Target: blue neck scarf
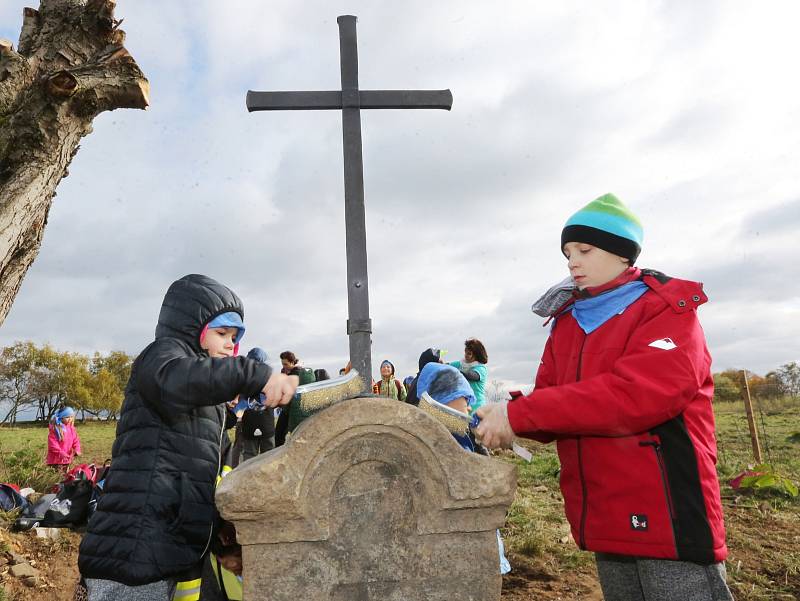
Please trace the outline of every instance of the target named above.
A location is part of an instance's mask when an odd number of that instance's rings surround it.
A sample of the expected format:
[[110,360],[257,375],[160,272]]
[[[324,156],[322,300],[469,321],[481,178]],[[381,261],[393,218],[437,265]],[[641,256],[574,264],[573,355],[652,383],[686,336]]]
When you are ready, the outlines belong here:
[[616,315],[620,314],[646,292],[648,288],[646,284],[639,280],[635,280],[594,297],[577,300],[571,309],[573,316],[583,331],[588,335]]

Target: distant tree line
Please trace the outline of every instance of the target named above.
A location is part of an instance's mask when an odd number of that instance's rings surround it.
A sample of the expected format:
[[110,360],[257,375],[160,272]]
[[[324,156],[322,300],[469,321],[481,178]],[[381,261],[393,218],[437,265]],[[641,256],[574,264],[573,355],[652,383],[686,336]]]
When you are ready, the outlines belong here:
[[714,374],[715,391],[714,392],[714,401],[734,401],[741,400],[746,392],[746,386],[749,387],[750,396],[755,399],[785,397],[800,398],[800,364],[794,361],[785,364],[773,371],[761,376],[748,370],[738,369],[730,369]]
[[[80,353],[54,350],[50,345],[38,346],[29,341],[15,343],[0,350],[0,423],[16,423],[20,413],[35,411],[36,421],[48,421],[61,406],[69,405],[77,411],[80,420],[89,416],[115,420],[119,414],[134,357],[122,351],[112,351],[107,354],[95,353],[90,357]],[[728,369],[714,374],[715,389],[714,402],[740,401],[745,393],[745,373],[751,397],[757,399],[784,397],[800,398],[800,364],[794,360],[762,376],[748,370]],[[504,383],[493,379],[487,386],[487,400],[496,401],[507,397]]]
[[1,349],[0,354],[0,423],[16,423],[20,413],[36,410],[36,421],[48,421],[59,408],[68,405],[76,410],[79,419],[85,419],[87,415],[115,419],[119,414],[133,358],[122,351],[113,351],[105,355],[96,353],[91,357],[75,352],[63,352],[53,349],[50,345],[38,346],[29,341],[16,343]]

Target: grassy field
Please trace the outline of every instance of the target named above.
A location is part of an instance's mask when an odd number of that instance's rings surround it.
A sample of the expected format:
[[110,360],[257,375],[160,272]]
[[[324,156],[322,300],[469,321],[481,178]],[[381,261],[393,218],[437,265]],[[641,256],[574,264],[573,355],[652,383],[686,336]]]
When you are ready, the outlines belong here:
[[[800,499],[774,492],[737,493],[726,482],[753,462],[748,427],[741,404],[721,404],[716,406],[720,474],[730,553],[727,563],[730,585],[738,601],[800,599]],[[516,465],[518,470],[518,490],[503,533],[514,572],[504,578],[503,599],[572,599],[601,600],[592,554],[578,550],[571,538],[563,512],[563,503],[558,484],[558,462],[553,445],[525,444],[535,453],[531,463],[523,463],[510,453],[502,452],[499,457]],[[38,491],[46,490],[56,479],[55,475],[42,465],[45,454],[47,431],[42,425],[0,429],[0,480],[34,487]],[[800,484],[800,402],[766,403],[756,414],[762,437],[763,452],[776,472]],[[90,422],[77,425],[84,451],[81,462],[100,464],[110,456],[115,423]],[[75,562],[75,543],[71,550],[64,562]],[[64,565],[65,578],[78,573]],[[17,591],[15,599],[29,599],[24,591]],[[24,546],[25,540],[10,542]]]
[[[40,424],[26,424],[16,427],[0,427],[0,481],[13,483],[23,486],[29,486],[40,492],[45,490],[58,481],[57,475],[43,464],[46,456],[48,429]],[[79,463],[95,463],[99,465],[111,457],[111,447],[114,439],[116,422],[86,422],[77,426],[82,448],[82,455],[79,459]]]

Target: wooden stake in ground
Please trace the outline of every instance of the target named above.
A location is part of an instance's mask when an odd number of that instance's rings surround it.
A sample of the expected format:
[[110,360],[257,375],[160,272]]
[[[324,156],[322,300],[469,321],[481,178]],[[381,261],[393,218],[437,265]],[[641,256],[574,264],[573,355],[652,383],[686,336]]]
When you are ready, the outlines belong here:
[[37,255],[57,185],[68,173],[67,168],[78,149],[81,138],[91,132],[93,119],[102,112],[122,108],[144,108],[148,106],[149,83],[123,44],[125,36],[114,16],[115,1],[111,0],[41,0],[39,11],[25,7],[19,43],[16,52],[9,40],[0,40],[0,326],[7,315],[27,271]]
[[742,370],[745,385],[744,390],[744,400],[753,451],[755,461],[758,465],[762,463],[762,455],[756,427],[754,420],[751,398],[746,370]]

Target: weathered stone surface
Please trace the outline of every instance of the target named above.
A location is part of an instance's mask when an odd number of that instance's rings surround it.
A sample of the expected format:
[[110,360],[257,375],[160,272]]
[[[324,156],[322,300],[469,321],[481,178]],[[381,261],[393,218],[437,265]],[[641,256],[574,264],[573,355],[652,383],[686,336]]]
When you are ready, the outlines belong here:
[[444,427],[415,407],[387,399],[363,398],[340,403],[303,422],[284,446],[239,465],[218,487],[217,503],[223,516],[236,524],[238,541],[243,545],[245,599],[249,601],[329,601],[497,600],[500,596],[499,560],[495,530],[503,524],[515,490],[515,470],[507,463],[463,451]]
[[10,570],[12,575],[17,578],[25,578],[34,577],[34,578],[38,576],[38,571],[29,564],[27,563],[19,563],[11,566]]

